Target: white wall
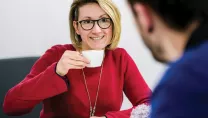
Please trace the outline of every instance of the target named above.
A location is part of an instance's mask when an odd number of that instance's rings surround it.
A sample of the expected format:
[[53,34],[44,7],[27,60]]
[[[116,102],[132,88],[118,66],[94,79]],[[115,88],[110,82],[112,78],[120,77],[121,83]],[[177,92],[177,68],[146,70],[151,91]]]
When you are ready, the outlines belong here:
[[[43,54],[45,50],[56,44],[61,44],[70,43],[69,34],[68,19],[68,15],[69,7],[72,1],[73,0],[9,0],[0,0],[0,59],[3,58],[17,57],[26,56],[39,56]],[[150,53],[143,44],[135,26],[133,18],[130,9],[129,9],[125,0],[113,0],[116,4],[120,10],[122,17],[122,31],[121,40],[118,47],[122,47],[126,49],[135,61],[138,67],[146,81],[152,90],[154,88],[165,68],[164,66],[154,61]],[[125,97],[122,109],[125,109],[131,107],[130,103]]]

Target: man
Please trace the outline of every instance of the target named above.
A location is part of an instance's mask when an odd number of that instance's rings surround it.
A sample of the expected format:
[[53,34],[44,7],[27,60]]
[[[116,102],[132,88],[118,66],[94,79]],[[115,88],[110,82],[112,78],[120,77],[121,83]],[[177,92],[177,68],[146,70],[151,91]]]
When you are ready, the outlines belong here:
[[151,103],[152,107],[151,118],[208,118],[208,57],[208,0],[128,0],[134,14],[141,35],[145,44],[151,51],[154,58],[158,61],[164,63],[168,63],[170,67],[165,74],[155,89],[152,96],[152,101]]

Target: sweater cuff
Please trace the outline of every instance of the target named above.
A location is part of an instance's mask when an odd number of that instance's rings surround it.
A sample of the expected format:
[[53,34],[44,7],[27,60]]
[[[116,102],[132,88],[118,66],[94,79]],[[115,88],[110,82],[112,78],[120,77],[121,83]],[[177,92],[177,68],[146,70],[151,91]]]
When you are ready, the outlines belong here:
[[57,75],[63,80],[65,81],[63,82],[65,82],[68,89],[69,89],[69,87],[70,83],[69,85],[69,80],[65,74],[65,76],[61,76],[57,73],[56,72],[57,63],[56,62],[55,69],[54,70]]

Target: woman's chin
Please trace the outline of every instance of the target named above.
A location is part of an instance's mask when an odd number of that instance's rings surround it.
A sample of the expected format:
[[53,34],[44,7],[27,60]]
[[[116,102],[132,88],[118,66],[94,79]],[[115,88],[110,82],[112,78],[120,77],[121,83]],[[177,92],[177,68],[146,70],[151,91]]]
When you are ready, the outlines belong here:
[[91,46],[91,50],[101,50],[105,49],[106,46]]

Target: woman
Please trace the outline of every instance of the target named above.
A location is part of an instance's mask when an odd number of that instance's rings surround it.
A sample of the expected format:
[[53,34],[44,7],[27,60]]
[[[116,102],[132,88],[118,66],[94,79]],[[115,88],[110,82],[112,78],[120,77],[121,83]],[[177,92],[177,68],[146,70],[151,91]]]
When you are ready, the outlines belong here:
[[[121,27],[120,22],[120,15],[117,9],[114,5],[111,0],[75,0],[71,6],[70,15],[70,20],[71,40],[73,45],[68,44],[64,45],[57,45],[46,51],[44,55],[37,61],[23,81],[8,91],[5,98],[4,105],[4,112],[9,115],[21,115],[30,112],[38,103],[43,102],[43,108],[40,115],[40,118],[94,118],[105,118],[103,117],[112,118],[129,118],[132,109],[123,111],[119,111],[123,101],[123,90],[133,105],[134,106],[145,103],[145,104],[149,102],[149,96],[151,92],[149,88],[143,79],[138,69],[132,59],[124,49],[120,48],[116,48],[120,38]],[[80,54],[81,51],[86,50],[101,50],[105,49],[105,55],[102,66],[93,68],[86,67],[90,62],[85,57]]]

